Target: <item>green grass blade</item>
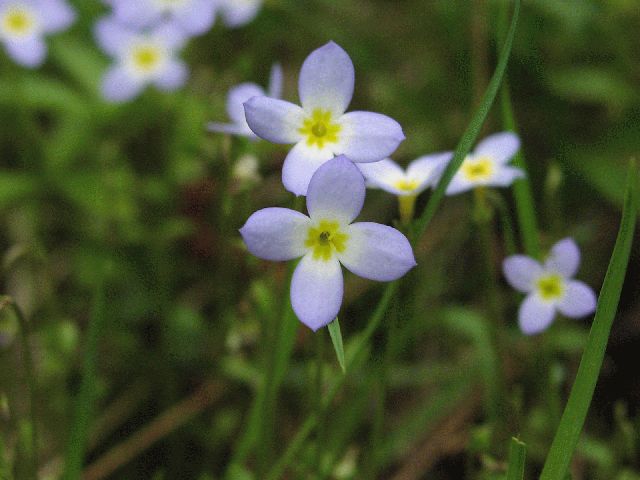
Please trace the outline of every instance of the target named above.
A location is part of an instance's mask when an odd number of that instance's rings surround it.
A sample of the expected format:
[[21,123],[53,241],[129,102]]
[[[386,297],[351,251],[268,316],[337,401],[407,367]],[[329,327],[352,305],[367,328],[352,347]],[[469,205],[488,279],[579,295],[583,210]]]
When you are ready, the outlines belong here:
[[506,480],[524,480],[524,473],[526,454],[526,445],[515,437],[512,437],[510,444],[509,459]]
[[629,259],[637,215],[638,201],[638,176],[635,163],[632,160],[629,171],[621,222],[616,242],[598,301],[595,317],[571,392],[557,431],[546,460],[540,480],[563,480],[577,444],[588,410],[602,363],[610,331],[616,312]]
[[343,373],[347,372],[346,371],[345,359],[343,343],[340,326],[338,319],[337,317],[335,320],[328,325],[329,332],[337,358]]
[[81,385],[75,408],[73,421],[67,447],[65,467],[63,478],[67,480],[75,480],[80,478],[85,452],[88,433],[93,413],[96,389],[96,371],[98,343],[102,332],[106,316],[104,282],[99,278],[96,291],[93,308],[88,327],[86,350],[84,356]]
[[456,148],[452,160],[448,165],[421,215],[416,221],[412,230],[412,239],[414,243],[423,234],[444,197],[446,189],[454,175],[473,146],[496,97],[504,76],[510,55],[519,15],[521,0],[515,0],[514,5],[514,11],[512,17],[511,24],[494,73],[480,104]]

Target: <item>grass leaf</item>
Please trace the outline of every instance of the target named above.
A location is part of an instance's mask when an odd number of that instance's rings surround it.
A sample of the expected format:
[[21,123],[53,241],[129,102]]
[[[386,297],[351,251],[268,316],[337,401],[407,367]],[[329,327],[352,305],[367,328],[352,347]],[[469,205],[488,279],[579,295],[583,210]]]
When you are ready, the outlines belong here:
[[337,358],[343,373],[346,373],[345,358],[342,335],[341,334],[340,326],[337,316],[336,319],[328,325],[329,332]]
[[610,331],[617,309],[630,255],[637,215],[638,201],[638,177],[637,168],[633,160],[629,169],[625,199],[618,236],[599,297],[595,317],[572,389],[565,409],[544,466],[540,480],[563,480],[579,439],[591,401],[603,360]]
[[526,454],[526,445],[518,439],[513,436],[510,443],[509,459],[506,480],[524,480],[524,473]]

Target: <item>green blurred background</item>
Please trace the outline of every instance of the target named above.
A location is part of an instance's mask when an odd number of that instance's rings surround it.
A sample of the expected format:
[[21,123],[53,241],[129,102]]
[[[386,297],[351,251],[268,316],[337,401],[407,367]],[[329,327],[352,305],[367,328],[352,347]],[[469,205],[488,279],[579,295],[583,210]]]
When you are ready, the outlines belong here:
[[[90,26],[106,9],[97,1],[76,0],[80,20],[67,32],[50,39],[47,65],[33,72],[19,67],[0,53],[0,235],[2,292],[13,296],[31,323],[30,345],[36,366],[41,478],[59,477],[78,389],[87,328],[98,284],[106,286],[105,324],[98,343],[98,377],[86,464],[94,478],[215,479],[263,479],[263,465],[276,460],[313,406],[313,334],[301,325],[273,417],[275,428],[268,442],[229,470],[248,420],[250,406],[263,377],[264,363],[286,290],[286,266],[257,260],[245,251],[236,231],[256,208],[291,204],[292,197],[280,184],[280,169],[288,147],[228,138],[204,131],[207,121],[226,121],[226,90],[243,80],[265,85],[272,62],[284,64],[286,100],[297,101],[297,75],[302,61],[312,50],[333,39],[350,54],[356,69],[356,91],[350,109],[382,112],[401,122],[407,138],[393,157],[403,164],[425,153],[453,149],[469,121],[495,65],[499,1],[270,0],[252,23],[235,31],[216,24],[211,32],[190,42],[183,55],[192,70],[187,86],[173,95],[149,90],[132,103],[111,106],[100,99],[99,82],[109,60],[94,45]],[[538,475],[576,371],[590,321],[560,320],[539,337],[526,338],[516,329],[517,295],[498,279],[503,342],[499,361],[486,338],[486,294],[477,271],[483,266],[472,221],[470,194],[446,199],[416,251],[418,262],[371,345],[369,361],[356,366],[324,421],[325,444],[310,437],[284,478],[368,479],[418,480],[503,478],[508,436],[517,433],[528,446],[528,479]],[[507,76],[532,182],[544,248],[567,235],[576,238],[584,253],[579,277],[599,291],[617,231],[627,161],[640,152],[640,5],[637,0],[526,0],[523,7]],[[640,480],[639,433],[640,253],[636,244],[594,403],[571,470],[574,479]],[[0,425],[5,461],[20,474],[20,449],[28,414],[23,359],[14,319],[5,313],[0,321]],[[381,292],[381,285],[347,275],[341,323],[345,342],[362,330]],[[506,372],[505,414],[499,427],[487,419],[485,385],[497,368]],[[396,216],[395,199],[383,192],[370,190],[361,219],[391,223]],[[248,182],[234,175],[234,164],[245,153],[258,157],[261,180]],[[341,374],[324,331],[327,382]],[[501,224],[495,222],[495,267],[507,253]],[[499,109],[495,107],[483,133],[502,130]],[[380,369],[385,371],[387,398],[381,402]],[[498,192],[511,210],[510,190]],[[393,328],[394,345],[384,340]]]

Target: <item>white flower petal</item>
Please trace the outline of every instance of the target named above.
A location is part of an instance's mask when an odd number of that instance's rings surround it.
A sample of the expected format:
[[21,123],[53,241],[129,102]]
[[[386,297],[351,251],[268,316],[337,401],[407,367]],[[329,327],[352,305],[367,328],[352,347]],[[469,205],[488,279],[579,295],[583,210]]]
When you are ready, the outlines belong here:
[[254,19],[257,15],[261,7],[262,1],[260,0],[220,0],[221,15],[224,23],[231,28],[236,28],[245,25]]
[[368,186],[376,188],[380,188],[392,194],[401,195],[406,194],[395,185],[405,179],[405,172],[397,163],[387,158],[377,162],[361,163],[355,164],[364,176]]
[[154,81],[154,84],[160,89],[166,91],[173,91],[184,85],[187,79],[189,74],[187,66],[182,61],[170,60],[162,71]]
[[307,195],[307,191],[311,178],[318,168],[327,161],[334,157],[333,153],[329,148],[319,149],[314,146],[308,147],[305,141],[296,144],[290,151],[285,159],[282,171],[282,180],[285,188],[296,195]]
[[315,331],[331,322],[338,316],[343,296],[343,277],[340,264],[334,257],[327,261],[321,260],[314,260],[311,253],[303,257],[294,271],[291,284],[291,301],[292,307],[300,321]]
[[597,299],[594,292],[589,286],[584,283],[579,281],[572,280],[565,283],[565,290],[563,298],[557,303],[557,307],[560,312],[567,317],[573,318],[577,318],[585,316],[594,312],[597,304]]
[[458,170],[453,177],[450,182],[445,191],[446,195],[454,195],[462,193],[467,191],[478,186],[476,183],[471,182]]
[[215,19],[216,1],[212,0],[194,0],[175,11],[175,18],[182,28],[190,35],[199,35],[204,33],[212,27]]
[[298,106],[286,101],[261,96],[259,97],[254,97],[244,103],[246,121],[253,132],[260,137],[269,141],[276,143],[296,143],[303,137],[299,130],[303,126],[304,116],[304,111]]
[[364,178],[356,166],[345,156],[339,156],[328,161],[318,168],[311,178],[307,193],[307,209],[312,220],[336,220],[345,225],[351,223],[361,211],[364,202],[365,194]]
[[22,40],[13,40],[5,42],[5,47],[9,55],[18,63],[26,67],[33,68],[41,65],[44,61],[46,57],[47,49],[45,42],[41,37],[36,36]]
[[486,156],[490,157],[496,162],[500,164],[505,164],[516,154],[520,147],[520,141],[518,136],[511,132],[501,132],[487,137],[478,144],[473,154],[475,156]]
[[497,163],[494,166],[498,169],[491,178],[483,182],[479,182],[479,184],[492,187],[506,187],[512,184],[516,179],[525,177],[524,173],[521,169],[509,166],[503,166]]
[[419,184],[417,190],[418,194],[428,187],[436,185],[449,162],[453,156],[453,152],[441,152],[422,156],[416,159],[409,164],[407,168],[407,176],[412,179],[416,180]]
[[74,21],[76,17],[76,13],[70,5],[63,0],[39,0],[39,7],[45,14],[42,19],[44,32],[49,33],[57,32],[68,28]]
[[414,267],[416,263],[411,246],[407,238],[399,231],[389,226],[368,222],[359,222],[348,226],[345,232],[348,236],[345,250],[338,254],[338,258],[345,267],[356,275],[366,278],[379,281],[391,281],[401,277],[410,269]]
[[247,124],[245,127],[238,125],[234,124],[230,124],[215,122],[209,122],[207,125],[207,130],[211,132],[225,133],[226,134],[244,136],[255,139],[259,139],[249,128]]
[[335,116],[339,116],[346,111],[353,95],[355,76],[353,64],[349,56],[340,46],[333,42],[330,42],[313,51],[305,60],[302,66],[299,79],[299,92],[301,103],[306,112],[311,113],[316,109],[327,110],[331,111]]
[[509,284],[515,289],[521,292],[529,292],[533,290],[536,279],[541,275],[543,271],[539,262],[525,255],[513,255],[506,258],[503,262],[503,272]]
[[566,278],[571,278],[577,273],[580,262],[580,251],[575,241],[571,238],[566,238],[557,242],[552,248],[545,262],[545,269],[554,271]]
[[387,116],[378,113],[357,111],[348,113],[339,118],[339,123],[342,128],[338,134],[339,142],[334,148],[335,154],[343,154],[349,157],[353,162],[375,162],[391,155],[405,138],[401,126],[394,120]]
[[553,303],[549,302],[545,302],[535,294],[530,294],[525,299],[521,305],[519,310],[518,317],[519,325],[522,332],[526,335],[531,335],[539,333],[548,328],[552,322],[555,316],[555,307]]
[[251,215],[245,224],[239,231],[250,252],[256,256],[265,260],[282,261],[300,257],[306,252],[305,241],[310,222],[307,216],[299,212],[285,208],[273,207],[260,210]]
[[131,99],[138,95],[145,85],[144,83],[130,76],[125,69],[119,66],[115,66],[106,72],[102,81],[102,94],[105,99],[112,102],[123,102]]
[[131,30],[127,28],[112,18],[106,18],[97,21],[94,27],[94,35],[97,42],[104,52],[114,57],[123,56],[133,42],[136,38],[136,34]]

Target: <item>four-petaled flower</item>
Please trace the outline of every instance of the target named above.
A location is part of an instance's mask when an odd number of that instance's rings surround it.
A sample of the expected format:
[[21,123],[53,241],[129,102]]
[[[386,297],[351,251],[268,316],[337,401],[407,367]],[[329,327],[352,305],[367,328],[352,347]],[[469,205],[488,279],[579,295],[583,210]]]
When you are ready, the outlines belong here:
[[267,93],[259,86],[254,83],[248,82],[238,85],[230,90],[227,97],[227,112],[229,117],[233,123],[229,124],[214,122],[208,124],[208,131],[219,132],[249,137],[254,140],[259,138],[252,131],[246,121],[243,103],[256,96],[268,96],[272,98],[280,98],[282,93],[283,75],[281,66],[278,64],[274,64],[271,71],[269,84],[269,88]]
[[340,263],[356,275],[379,281],[390,281],[401,277],[416,264],[411,246],[404,235],[392,227],[368,222],[352,223],[361,210],[365,195],[365,184],[362,175],[352,162],[344,156],[339,156],[326,163],[317,170],[310,181],[306,200],[309,216],[293,210],[282,208],[267,208],[254,213],[240,230],[242,236],[250,252],[259,257],[267,260],[282,261],[302,257],[293,274],[291,286],[291,302],[294,312],[303,323],[315,331],[333,321],[339,311],[343,294],[343,277]]
[[186,39],[184,33],[172,24],[163,24],[147,32],[135,32],[110,19],[105,19],[97,23],[95,30],[96,37],[103,50],[115,59],[115,64],[108,70],[103,79],[102,90],[103,96],[108,100],[116,102],[126,101],[138,95],[143,88],[151,84],[162,90],[169,91],[177,89],[185,83],[188,73],[186,65],[174,57],[176,52],[182,47]]
[[550,325],[554,318],[556,310],[567,317],[576,318],[591,314],[595,309],[597,301],[593,290],[582,282],[571,279],[578,270],[580,262],[580,252],[575,242],[569,237],[556,243],[552,248],[549,255],[543,264],[525,255],[514,255],[505,259],[503,263],[504,274],[510,285],[517,290],[528,294],[520,307],[518,316],[520,327],[523,333],[529,335],[538,333],[544,330]]
[[28,67],[37,67],[43,63],[47,52],[47,48],[43,38],[45,35],[63,30],[69,27],[75,19],[75,11],[63,0],[0,0],[0,40],[4,45],[8,55],[21,65]]
[[468,155],[452,179],[446,191],[447,195],[454,195],[478,187],[507,187],[516,179],[524,176],[524,172],[517,168],[506,165],[519,149],[520,143],[518,136],[510,132],[502,132],[488,137],[478,144],[473,153]]
[[117,21],[136,29],[153,27],[165,21],[173,22],[188,35],[198,35],[204,33],[212,27],[215,18],[216,0],[103,0],[113,8],[113,14]]
[[232,28],[236,28],[245,25],[254,19],[258,13],[262,5],[262,0],[218,0],[218,4],[219,12],[225,25]]
[[305,195],[312,175],[318,167],[336,155],[344,154],[353,162],[376,162],[390,155],[405,137],[399,124],[394,120],[384,115],[368,112],[356,112],[344,113],[352,98],[354,86],[354,67],[347,53],[335,43],[330,42],[309,55],[302,65],[299,80],[299,92],[302,108],[289,102],[262,96],[252,98],[245,103],[246,120],[252,130],[260,137],[275,143],[296,143],[284,161],[282,178],[285,188],[297,195]]

